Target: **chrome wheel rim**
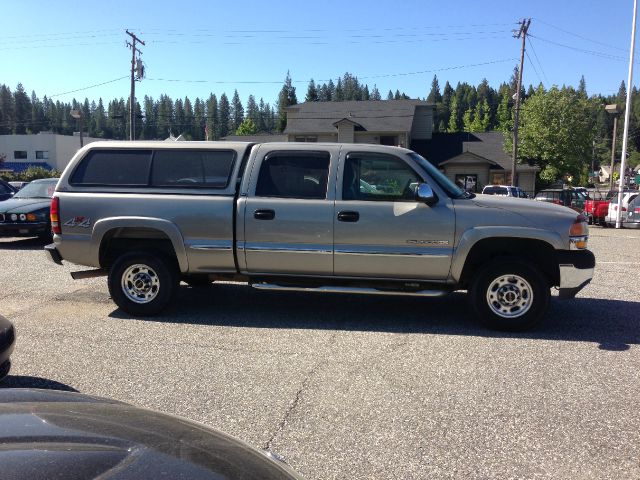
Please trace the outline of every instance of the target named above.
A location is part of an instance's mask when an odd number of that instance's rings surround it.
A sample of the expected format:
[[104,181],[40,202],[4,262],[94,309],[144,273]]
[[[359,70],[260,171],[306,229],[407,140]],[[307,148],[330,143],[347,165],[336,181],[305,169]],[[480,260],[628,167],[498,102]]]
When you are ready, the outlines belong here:
[[133,302],[140,304],[148,303],[154,300],[158,295],[160,288],[160,281],[157,274],[152,268],[147,265],[141,264],[135,264],[128,267],[122,275],[121,287],[126,297]]
[[486,295],[487,302],[492,312],[501,317],[510,319],[519,317],[527,313],[531,308],[533,301],[533,289],[527,280],[520,276],[511,274],[496,277],[489,285]]

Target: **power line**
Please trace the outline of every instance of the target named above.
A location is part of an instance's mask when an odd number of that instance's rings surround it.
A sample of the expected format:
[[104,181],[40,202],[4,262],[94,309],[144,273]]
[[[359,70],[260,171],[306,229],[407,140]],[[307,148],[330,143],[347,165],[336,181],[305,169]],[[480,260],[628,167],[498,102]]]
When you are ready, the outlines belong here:
[[525,49],[525,53],[529,62],[533,68],[536,75],[541,83],[542,83],[542,80],[539,74],[535,65],[531,59],[527,51]]
[[531,37],[529,40],[529,44],[536,59],[547,84],[549,84],[550,83],[548,79],[541,63],[538,57],[532,42]]
[[608,44],[600,41],[594,40],[579,34],[574,33],[562,28],[542,20],[538,18],[535,19],[543,24],[565,33],[576,37],[599,45],[618,50],[625,52],[628,52],[628,49],[626,49]]
[[112,83],[128,78],[128,74],[127,76],[120,77],[115,79],[96,84],[81,88],[70,91],[60,93],[48,96],[51,98],[77,92],[86,90],[100,86]]
[[[358,80],[369,80],[373,79],[394,77],[416,75],[467,68],[469,68],[513,61],[517,58],[508,58],[472,64],[452,66],[420,71],[383,74],[370,75],[366,76],[357,76]],[[186,83],[198,83],[221,84],[283,84],[282,80],[267,81],[263,80],[216,80],[194,79],[178,79],[156,78],[149,78],[146,80],[153,81],[175,82]],[[308,83],[309,80],[292,80],[291,83]],[[334,79],[320,79],[315,82],[328,82]]]
[[537,39],[544,42],[565,48],[596,56],[607,59],[619,61],[625,61],[627,60],[623,57],[618,56],[602,52],[584,49],[564,44],[543,38],[537,35],[529,34],[529,36]]

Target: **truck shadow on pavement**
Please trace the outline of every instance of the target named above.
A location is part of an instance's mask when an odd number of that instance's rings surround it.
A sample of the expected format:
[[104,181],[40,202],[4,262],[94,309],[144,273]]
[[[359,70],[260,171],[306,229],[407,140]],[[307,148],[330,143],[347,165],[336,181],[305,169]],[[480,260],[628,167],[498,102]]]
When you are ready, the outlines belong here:
[[45,245],[49,242],[45,241],[36,237],[31,238],[23,238],[8,240],[4,239],[0,241],[0,250],[17,250],[21,251],[34,250],[43,250]]
[[73,392],[77,392],[79,391],[70,386],[56,381],[39,377],[14,375],[8,375],[0,384],[0,388],[32,388]]
[[[614,351],[628,350],[632,344],[640,344],[640,302],[586,298],[563,300],[553,298],[546,319],[532,331],[512,333],[488,330],[473,319],[465,294],[457,293],[441,298],[398,297],[296,292],[262,292],[243,285],[216,284],[208,288],[193,288],[182,286],[170,307],[158,317],[140,317],[140,320],[171,323],[259,328],[310,329],[349,331],[373,331],[408,334],[431,334],[587,342],[597,343],[600,349]],[[109,315],[114,318],[133,318],[128,314],[118,309]]]

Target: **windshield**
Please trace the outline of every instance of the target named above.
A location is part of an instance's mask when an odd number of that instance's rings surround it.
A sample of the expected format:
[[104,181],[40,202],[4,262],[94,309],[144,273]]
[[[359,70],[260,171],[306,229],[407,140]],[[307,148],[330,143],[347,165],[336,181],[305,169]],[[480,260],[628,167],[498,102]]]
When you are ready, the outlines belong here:
[[445,190],[448,195],[453,198],[462,198],[468,195],[466,192],[457,186],[448,178],[428,161],[418,154],[414,152],[409,153],[410,157],[420,165],[441,188]]
[[41,182],[33,182],[27,185],[22,189],[15,194],[13,198],[51,198],[55,190],[58,179],[54,179]]

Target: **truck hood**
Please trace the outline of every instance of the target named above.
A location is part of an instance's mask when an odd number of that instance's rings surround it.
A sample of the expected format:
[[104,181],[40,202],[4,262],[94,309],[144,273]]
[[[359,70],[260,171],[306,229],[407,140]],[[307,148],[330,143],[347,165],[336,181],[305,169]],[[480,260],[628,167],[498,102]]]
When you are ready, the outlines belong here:
[[51,200],[48,198],[13,198],[0,203],[0,213],[27,213],[50,207]]
[[531,199],[525,199],[478,194],[474,198],[470,200],[480,207],[489,208],[521,216],[531,221],[540,217],[547,218],[551,217],[555,219],[565,219],[571,221],[577,217],[578,213],[570,208],[547,202],[538,201]]

